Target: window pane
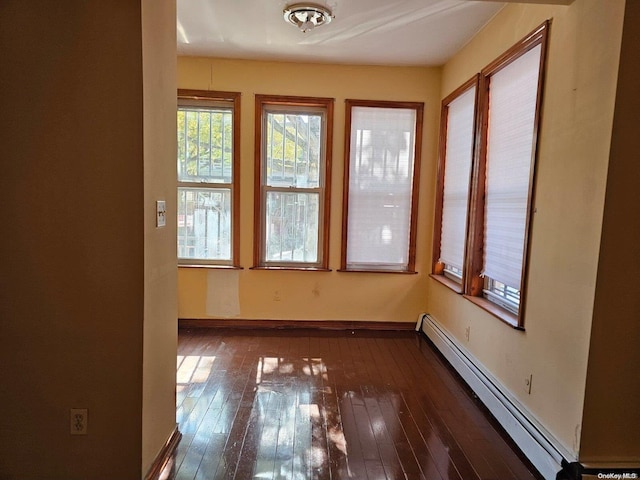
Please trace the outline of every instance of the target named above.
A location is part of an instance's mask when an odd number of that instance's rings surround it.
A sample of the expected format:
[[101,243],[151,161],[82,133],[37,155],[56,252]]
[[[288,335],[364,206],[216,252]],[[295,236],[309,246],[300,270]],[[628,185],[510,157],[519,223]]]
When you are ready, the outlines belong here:
[[489,96],[489,120],[487,146],[486,192],[484,254],[484,275],[516,290],[520,290],[525,241],[526,223],[529,199],[531,170],[533,163],[535,120],[541,46],[538,45],[491,77]]
[[233,156],[232,113],[231,109],[196,107],[179,107],[177,119],[178,151],[178,180],[183,182],[232,183],[232,162]]
[[266,262],[300,262],[311,263],[318,262],[318,247],[319,193],[291,193],[268,191],[266,201]]
[[520,301],[520,291],[497,281],[487,278],[485,280],[485,286],[484,295],[490,300],[500,305],[517,315]]
[[231,189],[202,189],[178,188],[178,257],[185,259],[216,260],[231,260]]
[[266,182],[267,186],[281,186],[307,188],[314,188],[319,186],[320,182],[322,130],[322,116],[318,114],[298,114],[269,112],[266,116],[266,156],[264,163]]
[[255,220],[255,232],[254,255],[257,267],[279,267],[307,269],[327,269],[327,255],[328,237],[325,215],[329,210],[326,182],[330,174],[331,151],[326,144],[332,129],[333,98],[287,97],[264,95],[256,95],[256,104],[261,126],[257,131],[256,152],[259,161],[255,192],[260,200]]
[[469,190],[471,169],[473,154],[475,91],[475,86],[451,102],[448,106],[443,201],[440,261],[460,271],[463,269],[466,234]]
[[410,239],[415,130],[416,126],[416,111],[411,109],[352,107],[349,170],[349,196],[347,252],[347,268],[386,269],[407,269]]

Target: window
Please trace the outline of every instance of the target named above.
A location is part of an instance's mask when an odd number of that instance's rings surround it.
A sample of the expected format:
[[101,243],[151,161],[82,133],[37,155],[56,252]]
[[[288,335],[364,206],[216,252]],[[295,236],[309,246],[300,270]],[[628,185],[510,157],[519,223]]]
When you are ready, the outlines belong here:
[[[441,151],[434,242],[434,277],[451,286],[450,280],[458,284],[457,291],[465,293],[467,298],[515,327],[523,328],[524,299],[535,168],[536,149],[542,91],[543,71],[549,22],[545,23],[484,69],[480,74],[477,102],[480,106],[474,131],[471,118],[473,79],[444,100],[441,135]],[[472,183],[468,182],[471,168]],[[470,185],[464,192],[463,184]]]
[[346,100],[346,123],[342,261],[341,269],[345,271],[369,271],[415,273],[415,228],[417,212],[419,169],[423,113],[424,104],[409,102],[385,102]]
[[458,292],[462,292],[466,270],[465,265],[472,166],[473,162],[476,124],[476,100],[478,75],[443,100],[441,119],[442,128],[440,146],[437,185],[436,212],[434,237],[433,272],[440,279],[446,279],[445,283]]
[[540,116],[541,91],[548,24],[547,22],[481,72],[484,98],[482,113],[486,126],[481,133],[476,202],[484,201],[475,211],[474,226],[476,233],[472,241],[472,250],[483,254],[472,258],[469,294],[475,297],[481,297],[502,310],[501,318],[518,327],[523,327],[523,293],[526,276],[529,230],[533,192],[538,124]]
[[238,265],[238,236],[239,189],[238,185],[239,163],[239,133],[240,93],[206,91],[178,90],[177,133],[178,209],[178,260],[180,265],[215,265],[231,267]]
[[332,137],[333,99],[300,97],[291,97],[256,95],[256,189],[255,224],[256,238],[254,258],[256,268],[282,268],[320,270],[328,270],[329,190]]

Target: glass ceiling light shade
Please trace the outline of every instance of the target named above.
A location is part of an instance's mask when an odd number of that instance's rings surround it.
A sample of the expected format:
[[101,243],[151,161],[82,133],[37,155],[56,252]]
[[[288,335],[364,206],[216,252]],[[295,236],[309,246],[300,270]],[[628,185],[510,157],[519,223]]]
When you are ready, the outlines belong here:
[[286,7],[283,11],[285,21],[294,25],[300,29],[304,34],[316,27],[330,23],[333,17],[331,11],[327,8],[323,6],[311,3],[298,3]]

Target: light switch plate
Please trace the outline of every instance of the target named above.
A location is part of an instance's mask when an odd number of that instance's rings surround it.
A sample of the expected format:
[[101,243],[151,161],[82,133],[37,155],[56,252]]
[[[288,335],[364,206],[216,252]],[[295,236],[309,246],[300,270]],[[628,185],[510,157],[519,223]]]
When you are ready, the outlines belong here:
[[166,224],[166,205],[164,200],[157,200],[156,203],[156,227],[164,227]]

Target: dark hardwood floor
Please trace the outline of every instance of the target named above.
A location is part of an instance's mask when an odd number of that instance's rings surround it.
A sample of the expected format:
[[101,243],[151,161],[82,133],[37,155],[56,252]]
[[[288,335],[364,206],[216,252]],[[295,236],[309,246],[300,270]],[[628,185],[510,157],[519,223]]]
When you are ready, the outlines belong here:
[[517,453],[466,388],[444,363],[426,340],[414,332],[377,332],[355,331],[191,329],[179,332],[177,384],[177,419],[183,436],[171,465],[163,476],[170,479],[462,479],[540,479],[534,469]]

